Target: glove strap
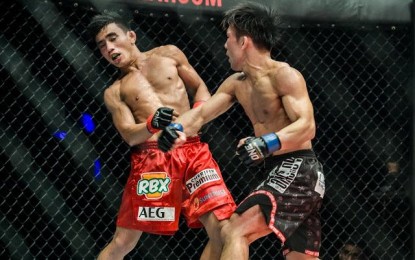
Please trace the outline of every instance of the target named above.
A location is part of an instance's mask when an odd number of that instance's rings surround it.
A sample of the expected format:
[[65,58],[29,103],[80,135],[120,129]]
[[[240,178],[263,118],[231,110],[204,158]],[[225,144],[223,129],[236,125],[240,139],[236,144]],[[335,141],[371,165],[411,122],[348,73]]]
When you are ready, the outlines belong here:
[[202,105],[202,104],[206,102],[203,100],[199,100],[201,101],[197,101],[194,103],[192,108],[195,108]]
[[170,126],[177,129],[179,131],[183,132],[183,130],[184,130],[182,125],[179,123],[170,123],[169,126]]
[[272,153],[276,151],[281,149],[281,144],[278,135],[274,133],[271,133],[261,136],[265,142],[267,146],[269,154],[270,153]]
[[153,134],[157,133],[160,130],[155,128],[152,125],[152,120],[154,116],[154,114],[151,115],[147,118],[146,125],[148,131]]

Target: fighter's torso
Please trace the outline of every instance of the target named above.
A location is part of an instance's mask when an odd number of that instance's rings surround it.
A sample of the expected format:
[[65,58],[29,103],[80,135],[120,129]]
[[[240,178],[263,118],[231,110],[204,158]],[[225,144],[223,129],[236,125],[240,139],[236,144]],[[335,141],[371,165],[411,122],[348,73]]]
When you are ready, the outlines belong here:
[[157,108],[164,106],[174,108],[180,115],[189,109],[189,102],[186,90],[182,79],[179,77],[177,68],[178,64],[172,57],[164,56],[159,47],[144,54],[146,58],[135,62],[132,69],[118,81],[119,85],[119,91],[121,100],[127,104],[135,118],[136,123],[144,122]]
[[250,79],[243,74],[236,80],[237,84],[235,88],[235,95],[238,101],[243,107],[253,126],[257,136],[265,134],[270,132],[279,130],[291,123],[284,109],[280,95],[278,92],[278,83],[273,74],[277,68],[271,67],[266,70],[258,77],[254,79]]
[[[249,78],[243,72],[235,81],[235,97],[244,109],[252,124],[256,136],[260,136],[272,132],[277,132],[292,123],[292,121],[287,114],[287,112],[284,108],[280,85],[278,77],[278,69],[284,67],[288,66],[286,63],[276,62],[266,69],[263,69],[261,74],[257,74],[255,78]],[[311,142],[309,141],[302,144],[294,150],[301,149],[311,149]],[[291,150],[286,150],[282,152],[278,151],[274,153],[276,155],[282,153],[288,152]]]

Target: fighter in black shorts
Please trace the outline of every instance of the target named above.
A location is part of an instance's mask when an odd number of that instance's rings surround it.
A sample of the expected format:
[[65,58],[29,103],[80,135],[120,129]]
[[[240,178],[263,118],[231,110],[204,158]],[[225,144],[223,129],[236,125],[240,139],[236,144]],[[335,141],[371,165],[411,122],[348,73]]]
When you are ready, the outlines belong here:
[[324,193],[325,187],[323,169],[312,150],[301,150],[277,156],[269,157],[264,160],[264,167],[267,174],[266,180],[261,183],[246,199],[241,202],[236,211],[236,213],[240,214],[255,205],[259,205],[267,223],[270,229],[277,235],[284,245],[283,253],[285,255],[292,251],[302,252],[309,255],[318,256],[319,252],[321,237],[321,229],[319,211]]
[[[268,175],[261,184],[239,207],[229,220],[221,222],[221,236],[224,243],[221,259],[249,259],[249,246],[252,242],[273,232],[277,235],[283,243],[285,258],[289,260],[318,259],[321,240],[319,210],[324,192],[324,178],[321,165],[312,151],[312,141],[315,136],[316,130],[313,107],[304,78],[300,72],[285,62],[274,60],[271,56],[271,51],[278,39],[279,24],[276,12],[256,3],[243,3],[227,11],[222,22],[227,38],[224,46],[231,68],[237,72],[228,77],[219,87],[214,95],[202,106],[188,111],[178,117],[177,122],[183,124],[184,134],[172,127],[167,126],[158,139],[159,147],[165,151],[180,145],[186,140],[186,136],[193,136],[200,127],[227,111],[234,103],[239,102],[251,123],[256,136],[240,139],[236,152],[246,166],[265,165]],[[259,178],[248,174],[247,178]]]

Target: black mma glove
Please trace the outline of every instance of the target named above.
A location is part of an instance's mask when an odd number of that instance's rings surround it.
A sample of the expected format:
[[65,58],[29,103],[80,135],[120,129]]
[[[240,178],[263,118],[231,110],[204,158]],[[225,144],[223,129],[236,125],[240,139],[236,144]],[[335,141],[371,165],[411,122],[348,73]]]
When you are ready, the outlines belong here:
[[244,144],[237,148],[237,154],[244,164],[248,166],[252,166],[257,164],[261,162],[264,158],[281,148],[281,144],[278,137],[275,133],[271,133],[258,137],[251,137],[246,139]]
[[183,132],[183,126],[180,124],[176,123],[172,123],[163,130],[158,139],[158,148],[164,152],[168,152],[172,147],[174,145],[175,141],[179,136],[177,132],[175,131],[179,131]]
[[173,111],[175,110],[167,107],[159,107],[155,113],[147,118],[147,123],[146,125],[149,132],[153,134],[163,129],[168,126],[171,122],[173,118]]

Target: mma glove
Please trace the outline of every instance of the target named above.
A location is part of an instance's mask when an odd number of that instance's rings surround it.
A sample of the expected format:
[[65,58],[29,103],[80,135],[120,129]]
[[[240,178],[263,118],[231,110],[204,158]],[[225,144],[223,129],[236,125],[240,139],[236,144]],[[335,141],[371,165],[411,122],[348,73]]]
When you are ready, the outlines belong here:
[[172,147],[174,145],[175,141],[179,136],[177,132],[175,131],[179,131],[183,132],[183,127],[181,124],[177,123],[172,123],[164,129],[160,135],[158,139],[158,148],[164,152],[168,152]]
[[155,113],[147,118],[147,122],[146,125],[149,132],[153,134],[158,132],[158,131],[163,129],[168,126],[171,122],[173,118],[173,111],[175,110],[167,107],[159,107]]
[[244,144],[237,148],[237,154],[244,164],[248,166],[253,166],[259,163],[265,158],[277,150],[281,149],[281,144],[278,136],[274,133],[270,133],[259,137],[251,137],[246,139]]

